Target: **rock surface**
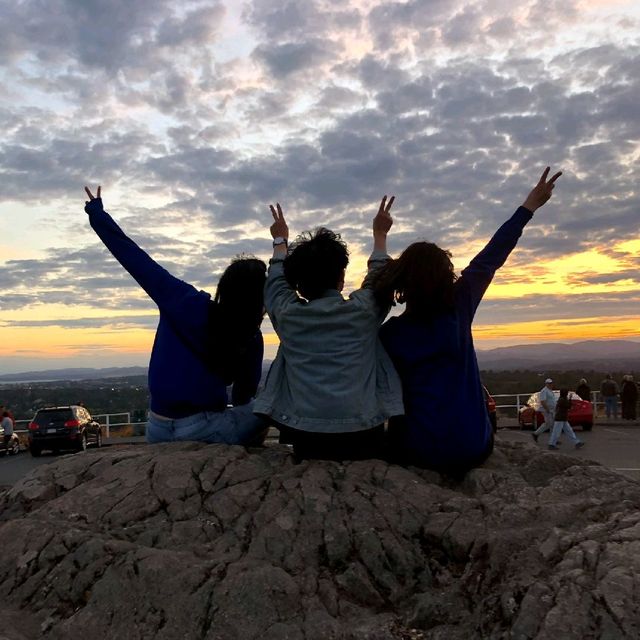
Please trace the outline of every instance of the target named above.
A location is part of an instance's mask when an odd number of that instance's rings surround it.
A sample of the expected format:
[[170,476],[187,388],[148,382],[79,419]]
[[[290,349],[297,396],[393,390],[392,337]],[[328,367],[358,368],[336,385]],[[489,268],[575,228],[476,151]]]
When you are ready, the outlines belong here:
[[124,448],[67,457],[39,468],[0,498],[0,595],[4,604],[2,640],[73,639],[345,640],[502,638],[551,640],[640,638],[640,485],[598,465],[527,446],[502,443],[484,467],[470,472],[462,482],[453,482],[434,473],[373,460],[344,463],[313,461],[296,464],[286,449],[277,446],[247,451],[240,447],[185,443]]

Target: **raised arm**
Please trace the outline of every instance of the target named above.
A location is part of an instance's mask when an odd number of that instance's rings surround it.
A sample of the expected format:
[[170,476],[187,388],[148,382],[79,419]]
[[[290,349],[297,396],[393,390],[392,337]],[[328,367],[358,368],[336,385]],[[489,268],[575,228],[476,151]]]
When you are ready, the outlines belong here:
[[270,230],[273,241],[273,255],[270,261],[265,288],[265,306],[275,330],[277,330],[278,319],[281,312],[288,303],[297,302],[298,297],[295,291],[289,286],[284,275],[283,262],[287,255],[287,250],[289,231],[280,204],[276,202],[276,207],[270,204],[270,209],[273,219]]
[[390,258],[387,252],[387,236],[390,229],[393,224],[393,219],[390,214],[390,210],[396,196],[392,196],[387,202],[387,196],[385,195],[382,200],[377,213],[373,220],[372,231],[373,229],[373,251],[368,261],[368,269],[367,274],[360,288],[372,288],[374,273],[383,266]]
[[101,196],[101,187],[98,186],[95,198],[89,189],[84,187],[89,199],[85,204],[85,210],[89,217],[90,224],[98,236],[113,255],[154,301],[160,307],[174,303],[178,296],[182,296],[196,291],[192,286],[173,276],[156,262],[133,241],[127,236],[108,213],[104,211]]
[[549,200],[555,186],[555,181],[562,175],[560,171],[547,181],[550,170],[548,166],[544,171],[540,179],[524,201],[523,205],[518,208],[511,218],[500,227],[489,242],[461,273],[458,286],[466,295],[464,296],[469,305],[469,313],[473,316],[485,292],[492,280],[496,271],[504,264],[520,237],[525,226],[532,217],[534,212]]

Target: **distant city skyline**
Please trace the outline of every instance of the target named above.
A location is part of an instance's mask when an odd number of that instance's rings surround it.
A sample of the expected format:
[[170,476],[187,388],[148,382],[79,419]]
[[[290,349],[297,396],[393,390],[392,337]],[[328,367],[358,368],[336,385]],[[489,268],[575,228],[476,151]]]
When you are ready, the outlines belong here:
[[[453,0],[445,2],[356,0],[220,1],[58,2],[51,6],[29,0],[4,6],[0,32],[1,67],[0,139],[0,373],[62,367],[147,365],[157,319],[155,307],[98,241],[83,214],[84,186],[102,185],[105,207],[139,244],[174,274],[211,293],[228,259],[243,251],[267,259],[271,252],[268,203],[281,201],[293,235],[321,223],[342,233],[352,252],[347,288],[355,288],[363,275],[370,244],[370,223],[382,194],[396,194],[389,245],[394,256],[415,239],[429,239],[452,251],[458,273],[524,199],[546,164],[563,172],[552,200],[535,215],[505,267],[499,271],[477,314],[473,333],[477,348],[584,339],[640,339],[640,118],[640,4],[630,1]],[[267,358],[276,354],[277,338],[267,320],[264,325]]]

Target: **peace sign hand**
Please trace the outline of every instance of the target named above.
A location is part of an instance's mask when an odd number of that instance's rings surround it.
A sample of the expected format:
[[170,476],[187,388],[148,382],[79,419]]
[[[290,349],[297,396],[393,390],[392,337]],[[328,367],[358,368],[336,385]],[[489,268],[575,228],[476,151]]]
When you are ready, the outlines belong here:
[[85,212],[89,213],[93,211],[98,211],[102,210],[101,190],[101,186],[97,187],[96,195],[95,198],[89,188],[86,185],[84,188],[89,200],[85,202]]
[[555,173],[551,179],[547,181],[548,176],[551,168],[547,166],[542,175],[539,181],[529,194],[522,206],[533,212],[538,208],[542,206],[550,199],[555,186],[555,182],[562,174],[562,172]]
[[387,203],[387,196],[385,195],[382,199],[379,209],[373,221],[373,230],[374,236],[386,236],[393,223],[393,220],[390,214],[390,210],[396,196],[392,196]]
[[281,237],[288,240],[289,232],[288,227],[283,214],[282,209],[279,203],[276,203],[276,207],[270,204],[270,208],[274,221],[270,228],[271,235],[273,239]]
[[86,185],[84,188],[88,196],[90,201],[94,200],[95,199],[101,199],[101,186],[97,187],[96,197],[94,197],[90,190]]

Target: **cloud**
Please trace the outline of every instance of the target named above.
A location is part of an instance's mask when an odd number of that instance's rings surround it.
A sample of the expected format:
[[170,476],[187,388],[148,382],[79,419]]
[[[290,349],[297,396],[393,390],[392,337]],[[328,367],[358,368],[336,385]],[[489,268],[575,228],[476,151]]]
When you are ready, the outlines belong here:
[[322,62],[328,61],[332,56],[333,50],[324,42],[318,39],[300,43],[294,42],[272,45],[262,45],[256,48],[254,55],[256,59],[265,63],[270,73],[277,78],[286,78],[292,74],[302,71],[311,72]]
[[141,316],[137,315],[131,316],[114,316],[54,319],[10,321],[1,321],[0,326],[9,327],[58,327],[66,329],[75,329],[79,328],[83,329],[108,328],[111,330],[117,330],[133,328],[153,329],[157,326],[158,320],[158,315]]
[[[638,234],[637,142],[640,138],[636,99],[640,88],[640,20],[636,11],[604,18],[583,4],[493,0],[476,3],[419,0],[334,3],[328,0],[249,1],[242,10],[228,2],[76,2],[61,0],[46,5],[29,0],[7,5],[0,28],[0,49],[6,62],[0,78],[10,95],[0,107],[0,205],[47,208],[46,216],[34,213],[29,224],[56,228],[58,247],[38,245],[22,258],[16,241],[0,266],[3,310],[50,304],[91,305],[113,311],[154,310],[135,283],[69,211],[79,211],[84,182],[109,184],[104,201],[127,232],[175,275],[211,291],[228,261],[238,252],[269,256],[267,203],[281,201],[295,233],[322,223],[337,229],[360,253],[370,246],[370,220],[383,193],[397,195],[390,246],[393,253],[422,236],[464,255],[491,235],[524,199],[546,164],[565,170],[551,203],[534,215],[509,265],[532,264],[557,259],[596,247],[611,247]],[[616,272],[584,274],[583,285],[613,282],[633,268],[625,265]],[[22,220],[13,219],[8,233],[22,230]]]
[[26,0],[6,6],[0,38],[3,53],[10,58],[33,55],[36,59],[60,62],[76,61],[87,68],[100,68],[111,73],[123,68],[154,66],[157,47],[171,48],[207,43],[216,31],[225,12],[223,5],[216,3],[206,8],[198,7],[198,3],[187,1],[182,4],[181,10],[170,0],[138,0],[132,3],[125,0],[112,0],[106,3],[101,0],[85,0],[78,2],[71,0],[57,0],[44,6],[34,0]]

